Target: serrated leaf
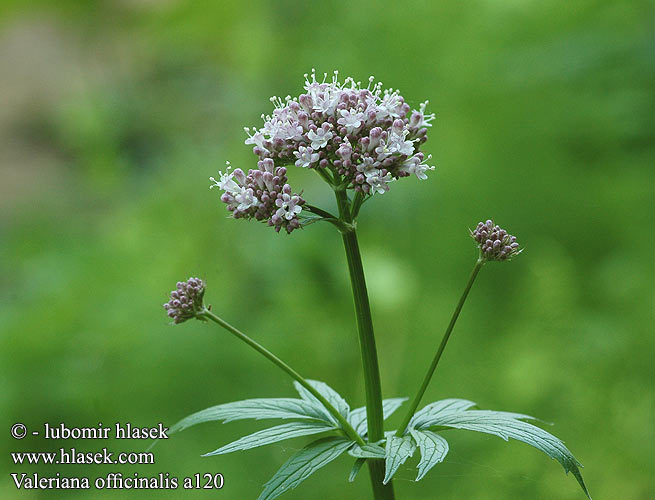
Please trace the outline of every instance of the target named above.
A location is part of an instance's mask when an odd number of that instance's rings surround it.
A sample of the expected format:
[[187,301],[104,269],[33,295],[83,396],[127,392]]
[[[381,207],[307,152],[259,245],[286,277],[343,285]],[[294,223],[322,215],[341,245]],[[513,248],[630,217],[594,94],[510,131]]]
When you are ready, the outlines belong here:
[[311,443],[291,457],[265,485],[265,488],[257,500],[272,500],[288,490],[296,487],[313,473],[338,457],[352,445],[352,441],[338,437],[329,437]]
[[[308,383],[315,389],[342,415],[347,419],[350,411],[350,407],[343,397],[326,384],[324,382],[313,380],[307,380]],[[310,392],[298,382],[294,380],[294,386],[300,395],[302,399],[320,407],[324,409],[324,405]],[[332,421],[336,423],[335,417],[325,408],[324,411],[326,416]]]
[[[367,418],[366,407],[360,407],[350,412],[349,418],[349,422],[358,434],[363,437],[367,434]],[[383,411],[383,418],[385,420],[399,408],[408,398],[389,398],[382,401]]]
[[413,455],[416,447],[414,441],[410,435],[399,437],[392,435],[387,438],[386,446],[385,467],[385,476],[382,484],[386,484],[390,481],[397,470],[407,459]]
[[210,456],[224,454],[237,451],[250,449],[301,436],[321,433],[335,429],[335,427],[329,424],[320,422],[291,422],[259,431],[239,439],[203,456]]
[[440,414],[445,412],[462,411],[467,410],[477,404],[467,400],[450,398],[434,402],[427,405],[415,414],[408,425],[408,429],[423,427],[423,423],[431,419],[436,417]]
[[431,468],[443,461],[449,450],[448,442],[441,436],[433,432],[426,430],[422,431],[411,429],[410,434],[414,439],[418,446],[421,454],[421,458],[418,465],[418,475],[415,481],[420,481]]
[[384,459],[386,455],[385,449],[380,446],[373,444],[366,444],[362,446],[356,444],[347,452],[352,456],[358,458],[380,458]]
[[350,473],[349,476],[349,482],[354,482],[355,479],[358,473],[365,462],[367,460],[364,458],[358,458],[354,463]]
[[181,420],[171,427],[169,434],[180,431],[198,424],[211,421],[221,421],[228,422],[243,419],[312,419],[326,421],[332,423],[332,419],[325,419],[323,405],[319,407],[312,403],[302,399],[292,398],[264,398],[260,399],[251,399],[223,404],[205,409],[188,416]]
[[429,421],[425,421],[422,425],[422,429],[434,426],[439,426],[470,430],[499,436],[506,441],[510,438],[518,440],[537,448],[559,462],[567,473],[572,472],[588,498],[591,498],[578,468],[582,466],[575,458],[561,440],[542,429],[519,419],[532,419],[533,417],[516,413],[482,410],[469,410],[467,411],[452,411],[438,414]]

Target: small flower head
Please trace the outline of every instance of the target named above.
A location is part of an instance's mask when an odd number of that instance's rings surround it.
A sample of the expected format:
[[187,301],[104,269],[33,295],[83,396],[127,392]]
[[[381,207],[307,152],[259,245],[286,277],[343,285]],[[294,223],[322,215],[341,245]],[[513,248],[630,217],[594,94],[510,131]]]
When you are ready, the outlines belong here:
[[522,251],[516,241],[516,237],[511,235],[505,230],[494,224],[492,220],[488,220],[485,222],[479,222],[475,230],[471,231],[471,235],[479,245],[481,258],[486,261],[503,261],[508,260],[517,255]]
[[198,278],[190,278],[184,282],[178,282],[175,290],[170,293],[171,299],[163,305],[167,312],[168,316],[172,318],[176,325],[194,317],[203,309],[203,298],[205,290],[205,285],[204,281]]

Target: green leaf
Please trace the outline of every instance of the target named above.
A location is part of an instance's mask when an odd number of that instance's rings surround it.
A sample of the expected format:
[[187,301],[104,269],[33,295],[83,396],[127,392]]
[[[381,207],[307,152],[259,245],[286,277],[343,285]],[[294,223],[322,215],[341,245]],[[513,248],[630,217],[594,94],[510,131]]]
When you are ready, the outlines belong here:
[[291,457],[265,485],[265,488],[257,500],[272,500],[288,490],[296,487],[313,473],[338,457],[352,445],[352,441],[338,437],[328,437],[311,443]]
[[468,409],[476,405],[476,403],[467,400],[459,399],[446,399],[434,402],[427,405],[415,414],[410,421],[407,429],[415,428],[419,428],[423,427],[424,422],[427,422],[444,412],[463,411]]
[[[350,407],[343,397],[323,382],[312,380],[307,380],[307,382],[327,400],[342,415],[347,419],[350,411]],[[296,381],[294,381],[294,386],[303,400],[319,406],[320,408],[324,408],[324,405],[312,394],[304,387]],[[336,423],[336,420],[332,414],[326,409],[324,411],[329,420]]]
[[479,410],[470,410],[466,411],[450,411],[436,414],[431,420],[426,419],[421,421],[421,430],[430,427],[439,426],[470,430],[499,436],[506,441],[510,438],[518,440],[530,445],[542,451],[552,458],[557,460],[563,467],[567,473],[572,472],[586,495],[591,498],[582,477],[579,469],[581,465],[570,452],[561,440],[540,428],[521,420],[534,418],[521,414],[495,411]]
[[387,484],[391,479],[397,470],[408,458],[412,456],[415,450],[416,446],[411,436],[407,435],[402,437],[398,437],[394,435],[390,435],[387,439],[386,446],[385,469],[385,477],[382,484]]
[[[350,412],[349,418],[349,422],[358,434],[363,437],[367,434],[367,418],[366,407],[360,407]],[[391,398],[383,400],[382,404],[383,408],[383,419],[387,418],[397,410],[408,398]]]
[[355,479],[358,473],[365,462],[367,460],[364,458],[358,458],[354,463],[350,473],[349,476],[349,482],[354,482]]
[[385,449],[380,446],[373,444],[366,444],[362,446],[356,444],[347,452],[352,456],[358,458],[385,458],[386,454]]
[[239,439],[203,456],[210,456],[224,454],[236,451],[245,450],[274,443],[284,440],[306,435],[311,435],[336,429],[332,425],[320,422],[292,422],[259,431]]
[[427,430],[421,431],[412,429],[409,431],[420,449],[421,457],[418,466],[418,475],[415,481],[420,481],[431,468],[443,461],[449,450],[448,442],[441,436],[433,432]]
[[226,422],[249,418],[256,419],[316,419],[332,423],[332,419],[325,419],[323,406],[318,407],[314,404],[305,400],[293,398],[267,398],[265,399],[252,399],[218,405],[195,413],[181,420],[171,427],[170,433],[177,432],[198,424],[211,421],[222,421]]

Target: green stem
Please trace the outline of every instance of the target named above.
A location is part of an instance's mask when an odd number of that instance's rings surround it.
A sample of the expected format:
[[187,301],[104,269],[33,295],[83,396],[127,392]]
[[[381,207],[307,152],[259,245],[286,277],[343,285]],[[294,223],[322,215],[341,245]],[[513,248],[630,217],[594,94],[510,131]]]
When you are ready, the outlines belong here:
[[351,224],[345,222],[341,219],[336,217],[328,212],[312,205],[307,204],[306,206],[307,210],[321,217],[320,221],[321,220],[333,224],[341,233],[351,230]]
[[363,440],[357,433],[341,413],[304,378],[296,371],[275,355],[245,334],[205,308],[205,309],[197,314],[197,317],[208,319],[216,323],[250,346],[260,353],[288,374],[306,389],[323,404],[328,411],[336,418],[347,436],[361,446],[365,444]]
[[477,275],[484,263],[483,258],[478,258],[475,266],[471,274],[465,289],[456,307],[433,360],[428,370],[421,386],[396,433],[396,436],[401,437],[404,433],[420,402],[427,388],[446,346],[464,304]]
[[329,219],[337,219],[337,217],[330,213],[320,208],[310,204],[306,204],[305,207],[311,212],[324,218]]
[[385,486],[383,482],[385,475],[385,459],[368,459],[369,473],[371,480],[373,495],[375,500],[394,500],[395,498],[392,479]]
[[354,298],[361,353],[364,370],[369,441],[375,442],[383,438],[383,421],[381,387],[375,339],[363,268],[355,230],[342,234],[346,252]]
[[[345,190],[335,189],[341,219],[352,225],[351,230],[342,233],[353,293],[358,328],[360,349],[362,358],[365,384],[368,434],[368,442],[376,442],[384,438],[382,399],[379,368],[372,319],[360,251],[352,217],[351,207]],[[384,460],[380,459],[368,459],[374,496],[375,500],[394,500],[394,494],[392,482],[382,485],[385,471]]]

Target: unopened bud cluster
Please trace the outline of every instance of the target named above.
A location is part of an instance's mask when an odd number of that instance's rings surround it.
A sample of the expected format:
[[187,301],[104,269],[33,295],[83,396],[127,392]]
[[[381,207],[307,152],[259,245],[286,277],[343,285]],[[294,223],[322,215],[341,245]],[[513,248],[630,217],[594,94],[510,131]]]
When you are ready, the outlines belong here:
[[517,255],[521,252],[519,245],[516,241],[516,237],[509,234],[505,230],[494,224],[492,220],[488,220],[485,222],[479,222],[475,230],[471,232],[471,236],[476,240],[480,249],[482,258],[488,261],[502,261],[507,260]]
[[190,278],[184,282],[178,282],[175,290],[170,293],[171,299],[163,305],[167,312],[168,316],[172,318],[174,323],[178,324],[195,317],[203,308],[203,298],[205,290],[205,285],[204,281],[198,278]]

